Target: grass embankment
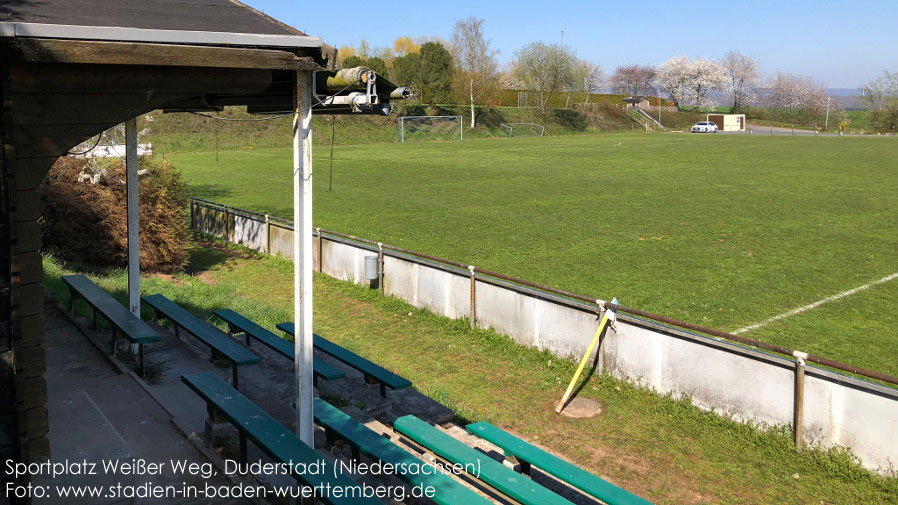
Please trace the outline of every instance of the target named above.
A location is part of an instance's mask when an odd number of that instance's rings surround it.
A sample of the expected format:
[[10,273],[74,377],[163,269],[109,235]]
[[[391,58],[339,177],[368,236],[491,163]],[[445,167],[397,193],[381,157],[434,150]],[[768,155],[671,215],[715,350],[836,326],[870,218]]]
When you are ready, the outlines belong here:
[[[576,109],[550,109],[545,116],[536,108],[498,107],[475,107],[477,126],[470,129],[470,110],[463,106],[439,106],[433,109],[417,105],[403,105],[390,116],[313,115],[313,141],[316,146],[330,146],[332,137],[335,145],[350,145],[384,143],[396,143],[398,139],[398,115],[462,115],[463,134],[466,139],[485,138],[505,138],[508,134],[500,127],[500,123],[535,123],[545,126],[545,135],[564,135],[629,131],[637,130],[640,126],[615,105],[604,103]],[[194,151],[237,150],[250,150],[292,146],[292,117],[285,117],[264,121],[221,121],[189,113],[167,114],[155,112],[139,119],[139,128],[149,130],[144,140],[153,143],[155,153],[164,153]],[[260,117],[247,114],[241,108],[229,107],[222,112],[209,114],[230,119],[257,119]]]
[[[724,330],[733,330],[869,282],[898,271],[898,176],[898,144],[882,138],[808,138],[765,136],[705,136],[639,134],[338,147],[336,154],[333,191],[327,191],[327,150],[316,150],[315,225],[447,258],[603,299],[616,296],[625,304]],[[881,287],[882,300],[862,311],[834,311],[835,305],[826,305],[751,336],[898,376],[898,323],[891,308],[898,302],[898,279]],[[214,153],[185,153],[172,157],[196,196],[280,216],[292,216],[291,150],[224,151],[216,163]]]
[[[465,321],[453,321],[410,306],[396,299],[381,297],[372,290],[316,274],[315,281],[315,331],[412,380],[417,389],[454,409],[462,422],[487,420],[571,458],[579,465],[658,504],[708,503],[721,504],[831,504],[894,503],[898,498],[898,480],[873,476],[852,462],[850,456],[841,451],[795,451],[785,428],[764,432],[697,409],[686,400],[660,396],[606,376],[591,376],[580,394],[603,403],[604,414],[590,419],[571,419],[555,415],[553,409],[576,365],[518,344],[489,330],[472,330]],[[274,324],[292,317],[292,265],[287,261],[219,247],[193,249],[190,273],[167,278],[151,277],[142,279],[144,293],[160,292],[216,324],[210,313],[219,308],[233,308],[274,331]],[[83,267],[61,264],[48,256],[44,262],[46,287],[57,299],[66,300],[66,292],[58,277]],[[127,279],[123,270],[88,273],[98,283],[125,303]]]

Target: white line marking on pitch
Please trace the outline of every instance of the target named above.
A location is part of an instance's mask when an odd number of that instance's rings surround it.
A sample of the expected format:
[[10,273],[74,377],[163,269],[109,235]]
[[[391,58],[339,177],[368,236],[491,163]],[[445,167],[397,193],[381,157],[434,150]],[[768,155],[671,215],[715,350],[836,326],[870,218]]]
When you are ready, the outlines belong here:
[[759,328],[768,324],[815,308],[827,303],[849,296],[877,285],[885,283],[898,278],[898,272],[892,274],[866,284],[828,297],[815,302],[789,311],[770,318],[766,320],[738,329],[732,332],[734,334],[739,334]]

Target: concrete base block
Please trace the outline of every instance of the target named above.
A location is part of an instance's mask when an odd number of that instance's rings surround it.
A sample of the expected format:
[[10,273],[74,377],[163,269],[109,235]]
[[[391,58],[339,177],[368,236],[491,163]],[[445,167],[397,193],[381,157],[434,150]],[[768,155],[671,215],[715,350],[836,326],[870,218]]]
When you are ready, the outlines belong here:
[[232,433],[236,431],[231,424],[225,422],[217,423],[210,419],[206,419],[205,423],[203,440],[207,448],[208,447],[212,447],[215,443],[220,442]]

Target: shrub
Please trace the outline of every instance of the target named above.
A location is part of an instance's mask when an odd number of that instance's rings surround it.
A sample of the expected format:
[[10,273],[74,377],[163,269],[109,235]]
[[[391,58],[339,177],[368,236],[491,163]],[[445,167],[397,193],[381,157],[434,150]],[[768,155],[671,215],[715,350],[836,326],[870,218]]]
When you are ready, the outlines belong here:
[[575,110],[567,109],[554,109],[553,112],[559,124],[565,128],[576,131],[582,131],[586,129],[586,122],[581,114]]
[[[41,187],[41,197],[43,206],[42,231],[45,250],[64,259],[103,267],[127,265],[127,209],[124,162],[105,160],[99,161],[65,157],[59,159],[50,170]],[[141,170],[139,179],[140,261],[142,271],[168,273],[180,270],[187,263],[187,245],[188,231],[186,219],[187,192],[178,172],[166,161],[155,158],[141,158],[139,162]]]

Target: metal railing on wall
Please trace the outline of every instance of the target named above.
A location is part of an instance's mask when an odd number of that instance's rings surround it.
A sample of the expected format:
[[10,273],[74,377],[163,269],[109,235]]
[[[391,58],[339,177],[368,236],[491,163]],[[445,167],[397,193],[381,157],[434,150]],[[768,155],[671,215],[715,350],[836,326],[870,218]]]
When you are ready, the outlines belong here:
[[[682,328],[786,356],[793,359],[797,370],[807,361],[867,378],[898,385],[898,378],[883,373],[870,370],[811,354],[664,316],[594,298],[440,257],[326,229],[316,228],[313,234],[317,239],[318,259],[316,269],[322,271],[323,240],[352,245],[378,253],[379,290],[384,290],[383,274],[384,256],[392,256],[435,267],[460,275],[469,277],[471,281],[470,308],[470,323],[473,328],[477,324],[476,305],[476,281],[484,282],[512,288],[525,294],[600,314],[604,310],[611,309],[661,323]],[[241,216],[293,231],[292,221],[257,212],[192,197],[190,201],[191,229],[196,230],[196,212],[199,207],[224,212],[225,229],[223,238],[228,239],[232,231],[230,224],[231,216]],[[265,251],[270,251],[270,234],[266,229],[266,235],[269,239]]]

